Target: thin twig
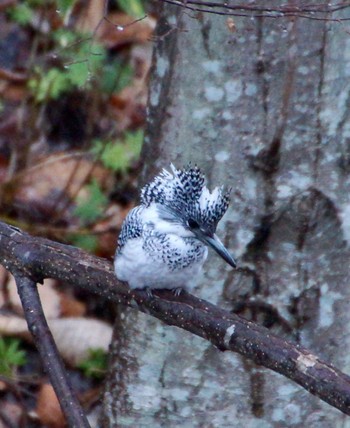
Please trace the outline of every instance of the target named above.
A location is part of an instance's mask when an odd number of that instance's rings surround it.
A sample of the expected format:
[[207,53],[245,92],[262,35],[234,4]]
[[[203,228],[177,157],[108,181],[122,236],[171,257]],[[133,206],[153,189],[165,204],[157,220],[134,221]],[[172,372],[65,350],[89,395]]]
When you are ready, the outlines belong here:
[[330,4],[308,4],[296,6],[285,5],[273,7],[268,7],[243,4],[230,5],[228,2],[223,3],[215,2],[179,0],[160,0],[160,1],[181,7],[193,11],[219,15],[224,16],[231,16],[253,18],[270,18],[275,19],[287,17],[295,17],[312,20],[336,22],[349,21],[350,17],[336,18],[329,17],[329,14],[345,9],[350,8],[350,2],[345,2]]

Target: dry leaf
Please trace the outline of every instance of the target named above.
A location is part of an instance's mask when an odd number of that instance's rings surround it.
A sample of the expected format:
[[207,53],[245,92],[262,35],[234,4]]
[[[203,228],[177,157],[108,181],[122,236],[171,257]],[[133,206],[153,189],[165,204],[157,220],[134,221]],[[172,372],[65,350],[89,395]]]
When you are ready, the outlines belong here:
[[66,293],[59,293],[61,306],[60,305],[61,312],[61,316],[64,317],[82,317],[86,312],[86,307],[85,303],[81,302],[73,297],[74,296],[71,296]]
[[76,29],[83,33],[87,32],[88,33],[93,33],[102,19],[104,14],[105,4],[100,0],[92,0],[83,3],[83,7],[80,12],[79,17],[76,24]]
[[104,189],[110,187],[113,179],[109,170],[95,163],[93,159],[79,152],[64,154],[57,154],[48,156],[39,163],[20,173],[14,180],[13,186],[15,189],[15,193],[13,197],[13,204],[18,207],[18,212],[37,218],[43,217],[43,220],[47,219],[52,213],[59,212],[61,221],[66,221],[72,224],[75,220],[68,209],[71,205],[71,199],[83,197],[86,193],[85,185],[93,179]]
[[112,203],[108,208],[105,213],[105,217],[96,223],[93,228],[93,232],[96,233],[96,237],[98,242],[97,249],[95,253],[101,257],[110,258],[113,253],[115,252],[117,243],[117,231],[120,230],[124,219],[131,208],[130,206],[125,208],[117,204]]
[[12,336],[19,337],[26,340],[31,340],[31,336],[28,330],[27,323],[25,319],[14,315],[4,315],[0,314],[0,335],[7,336]]
[[110,103],[115,120],[118,125],[118,130],[121,131],[125,130],[131,127],[137,127],[144,124],[146,113],[146,107],[148,95],[148,75],[151,64],[152,52],[152,46],[150,42],[149,44],[135,45],[131,50],[131,64],[135,73],[135,76],[131,84],[118,93],[112,94],[110,98]]
[[[38,290],[40,298],[46,318],[57,318],[61,315],[60,302],[60,295],[54,287],[58,281],[48,278],[44,280],[44,285],[38,285]],[[10,274],[9,280],[7,285],[8,287],[9,301],[13,309],[19,314],[23,314],[23,310],[22,306],[17,290],[17,288],[14,277]]]
[[115,48],[119,46],[127,44],[144,43],[151,39],[157,21],[153,17],[147,16],[140,20],[135,20],[135,18],[123,13],[114,13],[108,15],[107,20],[105,20],[99,28],[98,35],[99,40],[108,48]]
[[67,363],[75,366],[88,357],[90,349],[95,349],[99,348],[107,351],[112,337],[112,327],[106,323],[95,319],[77,318],[61,318],[63,319],[50,320],[48,323],[60,353]]
[[[106,323],[95,319],[77,318],[64,318],[60,319],[48,320],[48,324],[55,341],[60,354],[67,363],[73,366],[78,364],[89,356],[89,349],[101,349],[108,351],[109,346],[112,336],[112,327]],[[31,334],[28,331],[26,321],[22,318],[16,316],[0,315],[0,334],[19,337],[32,342]]]
[[62,428],[66,426],[65,418],[64,417],[56,395],[51,384],[43,384],[40,389],[38,394],[36,411],[39,418],[42,424],[48,427],[53,428]]
[[101,186],[105,186],[110,177],[110,171],[98,165],[95,165],[92,159],[90,159],[83,153],[77,152],[73,153],[57,154],[48,156],[39,163],[23,172],[18,180],[21,184],[17,196],[21,200],[34,200],[52,196],[52,194],[58,194],[62,191],[66,191],[68,196],[75,196],[86,182],[88,180],[93,177],[98,181]]

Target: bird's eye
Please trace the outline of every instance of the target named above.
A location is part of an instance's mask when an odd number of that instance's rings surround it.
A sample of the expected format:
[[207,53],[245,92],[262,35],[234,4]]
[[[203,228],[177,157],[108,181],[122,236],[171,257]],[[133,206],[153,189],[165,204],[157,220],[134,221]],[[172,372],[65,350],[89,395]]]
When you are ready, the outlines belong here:
[[188,226],[192,229],[197,229],[199,228],[199,224],[194,220],[190,218],[188,221]]

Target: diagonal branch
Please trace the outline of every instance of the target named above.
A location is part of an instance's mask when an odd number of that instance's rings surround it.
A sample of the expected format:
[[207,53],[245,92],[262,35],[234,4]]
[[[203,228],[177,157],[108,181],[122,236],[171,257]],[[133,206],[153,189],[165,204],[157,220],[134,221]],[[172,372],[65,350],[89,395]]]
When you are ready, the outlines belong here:
[[68,422],[71,427],[89,428],[90,426],[77,398],[74,393],[68,380],[64,365],[58,351],[44,315],[39,296],[36,283],[32,280],[19,274],[15,274],[16,283],[23,307],[28,326],[40,354],[43,366],[50,379]]
[[39,282],[48,277],[71,283],[82,288],[154,316],[169,325],[173,325],[191,332],[209,341],[223,351],[228,350],[240,353],[253,361],[285,376],[297,383],[310,392],[350,416],[350,377],[331,365],[323,361],[307,349],[271,334],[269,330],[221,309],[188,293],[182,293],[178,298],[168,291],[158,291],[152,298],[142,291],[130,291],[127,286],[116,279],[112,266],[108,261],[90,255],[76,248],[40,238],[35,238],[13,227],[0,222],[0,262],[10,271]]

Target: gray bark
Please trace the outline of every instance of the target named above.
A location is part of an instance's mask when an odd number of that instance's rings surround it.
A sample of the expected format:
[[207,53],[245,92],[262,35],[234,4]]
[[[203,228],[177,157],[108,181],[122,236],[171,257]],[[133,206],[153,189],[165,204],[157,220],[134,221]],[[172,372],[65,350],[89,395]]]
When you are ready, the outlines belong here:
[[[158,26],[149,102],[148,131],[143,152],[145,163],[143,182],[170,162],[179,167],[191,161],[202,167],[207,174],[209,186],[224,184],[232,187],[232,203],[217,232],[239,260],[239,270],[233,271],[212,253],[208,259],[202,279],[195,294],[221,306],[270,326],[274,332],[299,342],[347,373],[350,365],[349,257],[350,219],[349,76],[350,36],[340,23],[299,19],[259,19],[235,18],[236,32],[229,32],[225,17],[194,14],[167,5]],[[150,316],[128,309],[122,312],[117,322],[111,352],[111,365],[104,400],[104,426],[109,427],[229,427],[254,426],[265,427],[311,427],[350,426],[345,416],[281,376],[257,366],[238,355],[222,353],[206,342],[174,327],[166,326]]]

